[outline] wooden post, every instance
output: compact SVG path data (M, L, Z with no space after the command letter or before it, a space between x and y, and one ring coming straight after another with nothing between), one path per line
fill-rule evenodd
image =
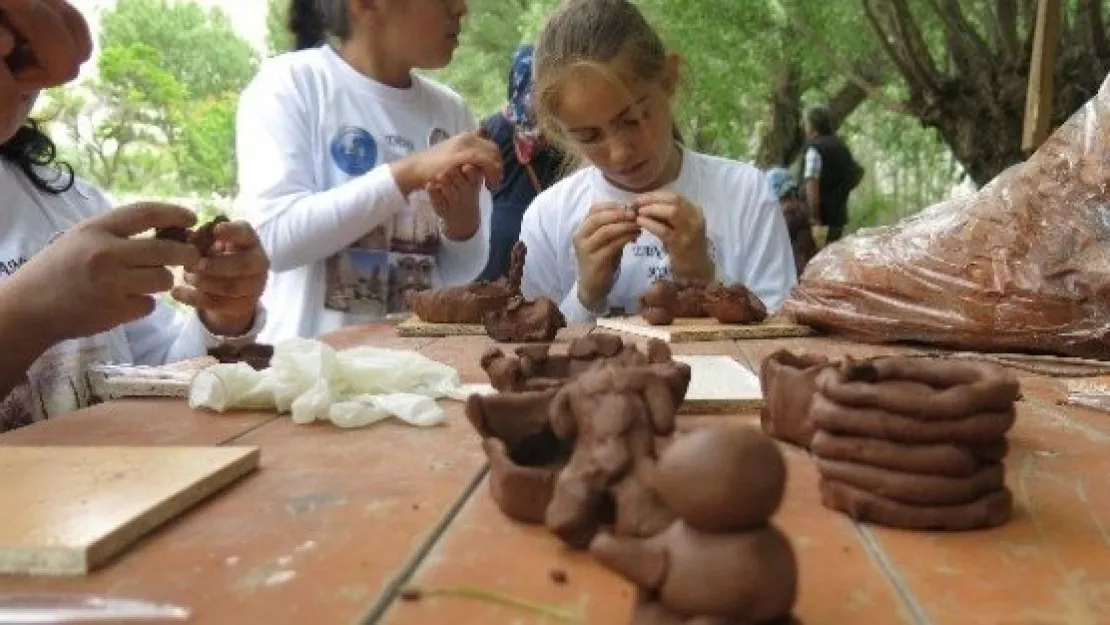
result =
M1052 97L1054 92L1053 77L1060 35L1060 25L1063 0L1039 0L1028 86L1022 148L1027 154L1035 151L1048 137L1052 130L1051 122L1053 111Z

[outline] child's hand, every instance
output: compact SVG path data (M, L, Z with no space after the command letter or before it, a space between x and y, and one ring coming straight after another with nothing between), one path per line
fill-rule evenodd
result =
M163 204L145 203L124 207L80 223L48 245L9 279L10 285L28 320L50 345L68 339L93 335L145 316L155 308L155 300L151 295L169 290L173 284L173 276L166 266L192 266L201 259L194 245L151 238L129 238L153 228L189 228L195 221L195 215L187 209Z
M658 237L670 255L672 271L677 279L711 281L715 278L715 268L708 250L705 221L701 211L682 197L670 191L659 191L638 196L634 202L637 212L637 222L642 228Z
M217 224L214 230L215 241L205 257L183 276L187 286L174 287L172 294L175 299L195 308L209 331L220 336L239 336L247 332L253 324L258 302L266 285L269 267L269 261L253 228L247 222L236 221Z
M470 166L482 175L491 189L500 184L502 173L501 153L495 143L483 138L476 131L459 134L426 150L409 156L391 165L394 178L402 194L406 196L415 190L424 188L442 174L466 166Z
M482 176L482 171L470 164L443 172L425 187L432 201L433 208L444 223L444 234L451 239L457 241L469 240L477 231L480 225L479 192Z
M622 257L624 247L639 237L641 229L637 224L635 214L619 204L609 202L594 205L573 237L578 269L578 296L581 303L591 309L596 308L608 295L613 285L614 277Z

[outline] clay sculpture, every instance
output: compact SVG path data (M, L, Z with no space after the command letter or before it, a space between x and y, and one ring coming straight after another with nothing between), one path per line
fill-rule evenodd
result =
M965 530L992 527L1005 523L1012 514L1012 497L1005 485L1003 460L1008 449L1005 437L1014 422L1020 388L1016 379L1003 369L991 364L920 358L882 358L865 361L849 361L820 370L808 415L816 432L808 442L820 472L823 504L860 520L909 529L934 530Z
M208 355L216 358L218 362L226 364L244 362L256 370L263 370L269 368L274 352L274 346L267 344L254 343L241 346L223 345L208 350Z
M647 484L656 456L656 437L674 433L676 413L684 398L690 379L689 365L674 362L639 367L622 367L612 364L599 365L560 389L551 402L549 412L554 433L561 441L573 442L573 451L565 468L559 473L551 502L546 511L545 523L553 532L573 547L585 548L603 525L615 524L615 531L622 536L653 536L673 521L672 513L661 503Z
M802 354L798 355L781 349L764 359L760 371L760 381L765 400L761 408L760 422L764 432L777 439L808 449L815 430L809 415L810 408L816 389L816 380L819 373L830 364L826 357L820 355Z
M722 323L733 324L750 324L762 322L767 318L767 310L761 300L741 284L727 285L685 281L657 281L640 298L641 315L650 325L671 325L676 318L713 318Z
M662 531L647 538L601 531L592 541L590 550L603 564L636 583L642 593L634 623L677 623L688 624L767 623L788 619L797 597L797 561L789 540L768 521L782 502L786 476L785 462L774 442L756 429L744 427L702 428L677 439L661 454L649 481L650 491L677 517Z
M541 298L530 302L519 296L515 296L506 303L504 308L485 312L484 322L488 335L496 341L509 343L550 342L554 340L559 330L567 325L566 320L556 304L548 298Z
M193 244L202 256L208 256L215 241L215 228L218 224L228 222L228 217L220 215L205 224L195 229L189 229L173 227L156 229L155 234L156 239L170 240L182 243Z
M504 309L512 298L519 296L526 253L526 246L519 241L511 251L510 266L506 276L492 282L478 281L464 285L436 290L417 291L406 294L406 302L411 311L423 321L431 323L485 325L486 314Z

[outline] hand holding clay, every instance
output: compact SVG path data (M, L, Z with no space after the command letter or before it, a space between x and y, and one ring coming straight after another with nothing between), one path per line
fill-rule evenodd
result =
M470 240L480 227L479 192L482 176L481 170L472 165L466 164L462 166L453 168L441 173L426 185L426 190L431 198L434 211L443 221L444 234L449 238L456 241Z
M658 237L670 255L671 269L677 279L711 281L715 278L715 266L709 254L704 216L700 210L684 198L670 191L658 191L638 196L633 206L636 210L636 221L639 226Z
M230 222L224 219L198 231L194 241L204 257L193 269L184 275L185 286L174 287L172 294L175 299L196 309L206 327L213 333L220 336L239 336L247 332L253 324L258 304L267 282L269 261L254 230L248 223L241 221Z
M641 229L636 220L635 214L619 204L608 202L593 205L574 236L574 245L578 268L578 296L582 304L592 309L604 301L612 288L625 246L639 238Z
M413 154L390 166L395 180L401 193L406 196L418 189L423 189L442 174L468 166L480 173L490 188L496 188L502 178L502 164L500 152L496 144L480 136L478 132L466 132L441 142L422 152Z
M193 245L153 238L130 238L153 228L168 227L187 228L195 222L195 215L187 209L163 204L145 203L128 206L79 223L51 243L10 278L10 284L29 319L36 319L35 326L53 342L100 333L149 314L156 307L152 294L168 291L173 285L173 276L166 266L194 267L201 257Z

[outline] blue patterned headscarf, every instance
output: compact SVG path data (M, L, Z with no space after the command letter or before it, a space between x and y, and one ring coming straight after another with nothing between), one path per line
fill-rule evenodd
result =
M514 141L518 158L522 164L530 163L544 143L532 107L533 81L533 67L534 45L527 44L519 46L514 54L509 77L507 99L504 115L515 126Z

